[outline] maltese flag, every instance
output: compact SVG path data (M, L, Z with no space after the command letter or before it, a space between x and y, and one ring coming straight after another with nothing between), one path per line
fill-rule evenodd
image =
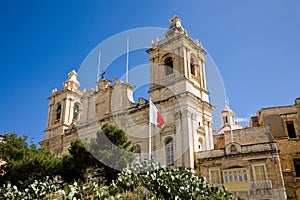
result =
M150 123L154 124L155 125L159 128L162 129L165 123L164 119L163 118L159 112L158 111L155 105L150 101Z

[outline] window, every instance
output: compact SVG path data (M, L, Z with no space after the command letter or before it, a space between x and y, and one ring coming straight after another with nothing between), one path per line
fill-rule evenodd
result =
M226 116L224 117L223 118L223 122L224 124L228 124L228 117Z
M267 175L266 168L265 164L257 164L252 166L253 172L254 182L253 180L252 185L251 183L253 189L258 190L262 190L271 189L272 187L272 183L269 179L268 181Z
M235 169L231 169L223 170L223 174L224 182L243 182L248 181L248 169L244 168L233 168Z
M287 129L289 138L296 138L297 137L296 134L294 125L293 121L287 121L286 124Z
M227 183L228 181L228 176L225 176L224 179L224 183Z
M246 171L244 171L244 181L248 181L248 177L246 173Z
M141 162L141 149L140 145L136 145L136 152L135 150L136 156L136 160L137 162Z
M294 167L296 175L296 177L300 177L300 158L295 158L297 159L293 159Z
M254 165L253 170L254 168L254 177L256 181L265 181L266 179L265 167L263 163L262 165Z
M59 120L61 116L61 112L62 108L61 109L61 104L58 104L56 111L56 120Z
M202 138L199 138L198 141L198 149L200 152L203 148L203 142Z
M172 57L167 57L169 58L166 58L164 63L165 67L166 71L165 69L166 73L166 76L172 74L173 74L173 61Z
M166 164L169 165L173 165L174 163L174 154L173 139L171 138L167 140L166 145Z
M213 184L220 184L220 173L219 169L209 169L210 183Z
M190 63L190 68L191 74L195 76L196 74L196 68L194 62L195 62L193 58L191 58Z
M77 103L76 102L73 108L73 120L77 120L78 119L79 111L79 104Z
M250 188L249 174L249 170L247 168L239 167L237 168L232 168L224 170L222 170L224 185L226 189L234 191L243 190L249 190Z

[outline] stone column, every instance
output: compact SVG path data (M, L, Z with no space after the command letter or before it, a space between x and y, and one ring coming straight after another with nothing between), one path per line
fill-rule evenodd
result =
M182 113L180 111L176 111L174 115L176 130L175 134L176 140L176 145L177 143L175 150L174 148L175 155L174 155L175 160L175 164L181 166L184 164L183 161L182 153L183 151L183 140L181 140L179 139L183 131L182 130L182 122L181 124L182 117Z

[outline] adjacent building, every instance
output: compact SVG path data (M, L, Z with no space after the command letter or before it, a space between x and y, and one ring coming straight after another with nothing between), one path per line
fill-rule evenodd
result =
M275 141L269 128L264 126L243 128L234 121L234 113L227 105L221 114L222 126L214 135L214 149L205 151L199 152L199 164L198 168L203 176L207 179L208 182L227 189L237 196L243 199L286 199L285 189L283 179L283 175L281 171L281 162L279 156L279 150Z
M273 107L269 108L264 108L258 111L256 116L252 117L250 122L250 126L255 128L260 127L268 127L273 137L276 142L279 152L279 156L281 165L281 170L283 177L286 190L287 198L290 199L300 199L300 131L299 127L300 121L300 98L296 98L294 105Z

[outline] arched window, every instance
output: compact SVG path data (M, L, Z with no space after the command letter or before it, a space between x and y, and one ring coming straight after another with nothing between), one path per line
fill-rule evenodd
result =
M137 162L141 162L141 149L140 145L136 145L136 151L135 149L136 156L136 160Z
M164 62L165 68L166 76L172 74L173 74L173 61L172 57L167 57L169 58L166 58Z
M56 120L59 120L61 116L61 110L62 112L61 104L58 104L56 111Z
M223 117L223 124L228 124L228 116L224 116L226 117Z
M190 70L191 74L195 76L196 75L196 71L195 62L194 58L191 58L190 63Z
M203 142L202 138L199 138L198 143L198 150L201 151L203 150Z
M169 165L173 165L174 163L174 153L173 140L174 139L170 138L166 141L165 145L166 155L166 164Z
M73 120L77 120L79 115L79 104L77 103L75 103L73 107Z

